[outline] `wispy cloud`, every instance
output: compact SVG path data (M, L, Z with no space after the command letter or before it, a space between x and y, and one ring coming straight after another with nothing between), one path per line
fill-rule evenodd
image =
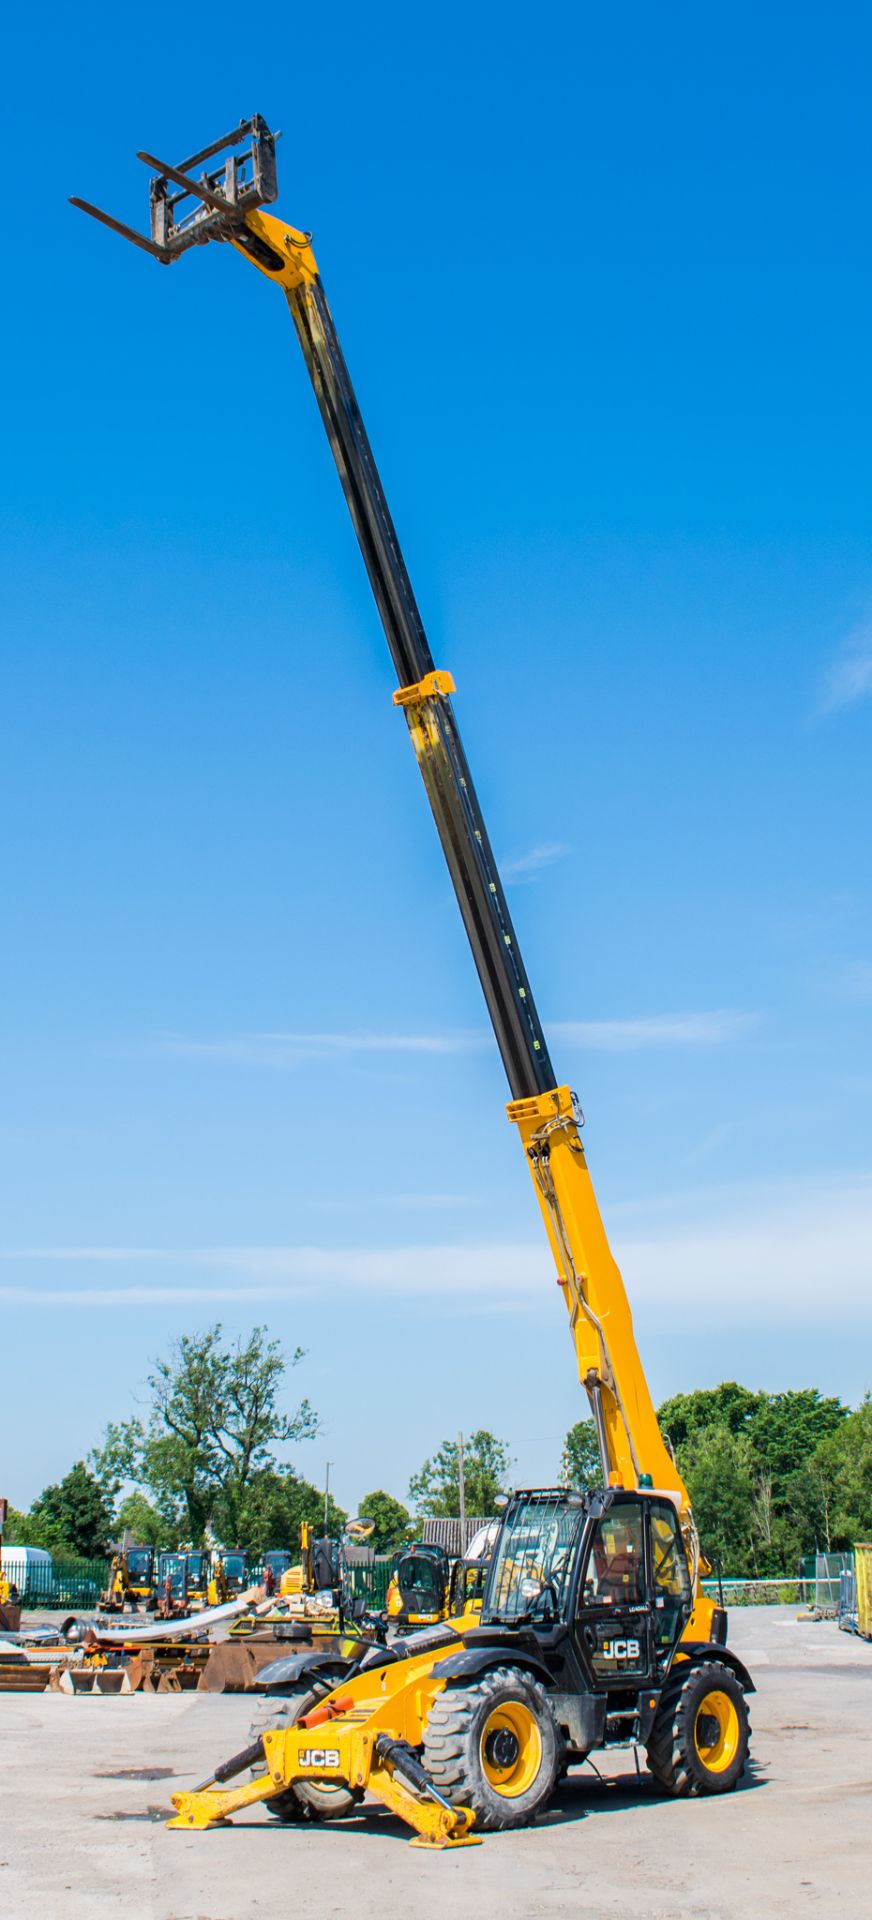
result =
M160 1051L184 1057L270 1068L290 1068L305 1061L339 1059L354 1055L424 1054L443 1055L465 1052L488 1044L488 1033L484 1029L436 1033L398 1034L394 1032L245 1032L201 1038L177 1034L163 1035L155 1044Z
M847 637L825 675L819 698L817 712L822 715L842 709L872 695L872 617L867 617Z
M760 1015L752 1012L722 1009L709 1011L654 1015L601 1021L559 1022L552 1025L549 1031L568 1043L603 1051L630 1051L657 1046L681 1046L702 1047L723 1045L742 1036L758 1023Z
M4 1267L20 1267L20 1275L0 1287L0 1304L36 1309L189 1306L205 1311L214 1305L298 1301L332 1310L338 1295L354 1302L434 1300L445 1313L553 1309L553 1271L545 1242L531 1236L529 1242L359 1248L245 1246L187 1248L71 1246L10 1249L0 1252ZM840 1312L855 1318L872 1318L872 1175L847 1174L828 1180L802 1178L663 1196L612 1209L612 1239L638 1314L693 1308L694 1324L717 1325L727 1313L749 1325L816 1324L838 1273ZM51 1268L77 1271L71 1286L48 1279ZM32 1269L45 1265L47 1285Z
M503 881L511 885L535 881L541 871L567 856L573 850L568 843L557 841L540 843L521 853L501 861L500 870Z
M0 1250L0 1264L114 1268L131 1276L126 1285L41 1289L25 1285L0 1286L0 1302L95 1305L111 1292L112 1304L189 1303L234 1300L247 1302L296 1298L332 1300L339 1291L356 1297L437 1295L448 1298L466 1294L513 1297L531 1291L548 1271L548 1250L543 1244L526 1246L499 1242L480 1246L461 1244L343 1249L312 1246L265 1246L239 1245L193 1248L161 1247L39 1246ZM137 1270L175 1269L173 1279L144 1281ZM233 1283L216 1276L233 1275Z
M454 1055L493 1046L492 1034L484 1027L435 1033L244 1032L202 1037L174 1034L163 1035L154 1043L159 1051L191 1059L275 1069L290 1069L309 1061L337 1061L350 1056L426 1055ZM707 1046L723 1044L746 1032L760 1016L731 1009L592 1021L545 1022L548 1033L568 1043L606 1051L628 1051L651 1046Z

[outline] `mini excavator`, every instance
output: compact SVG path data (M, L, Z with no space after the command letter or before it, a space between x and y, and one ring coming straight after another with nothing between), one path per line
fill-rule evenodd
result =
M686 1487L661 1434L634 1336L629 1303L600 1218L582 1143L577 1098L555 1073L458 730L452 675L433 660L311 246L311 237L263 210L276 196L275 138L259 116L174 167L146 152L138 155L152 171L150 236L140 234L87 202L73 202L167 266L195 245L224 242L285 294L367 569L399 684L393 697L408 726L507 1076L509 1121L517 1130L547 1235L598 1440L602 1482L590 1488L517 1491L508 1503L488 1571L480 1608L371 1651L344 1676L304 1654L282 1709L249 1747L221 1765L197 1791L175 1794L173 1827L207 1828L260 1801L281 1821L343 1817L368 1793L416 1830L413 1844L440 1847L475 1844L484 1831L524 1825L545 1808L561 1772L606 1745L644 1746L655 1782L673 1795L720 1794L736 1786L747 1762L751 1676L726 1643L726 1614L702 1592L700 1548Z

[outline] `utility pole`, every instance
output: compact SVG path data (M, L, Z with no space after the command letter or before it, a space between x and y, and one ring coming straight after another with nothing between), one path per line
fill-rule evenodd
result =
M328 1516L329 1508L329 1478L331 1465L335 1464L328 1461L326 1465L325 1490L324 1497L324 1532L326 1537L329 1530Z
M463 1436L461 1431L458 1435L458 1473L459 1495L459 1513L461 1533L461 1554L465 1553L466 1545L465 1530L466 1510L465 1487L464 1456Z

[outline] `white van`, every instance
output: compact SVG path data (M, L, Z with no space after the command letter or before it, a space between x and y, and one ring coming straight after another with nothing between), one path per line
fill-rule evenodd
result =
M31 1584L38 1582L40 1588L50 1594L54 1584L52 1555L49 1551L31 1546L8 1545L4 1541L0 1550L0 1570L3 1576L17 1587L19 1594L23 1595L28 1584L28 1575L31 1575Z

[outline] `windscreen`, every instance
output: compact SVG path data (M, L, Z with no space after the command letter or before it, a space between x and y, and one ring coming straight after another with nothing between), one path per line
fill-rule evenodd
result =
M153 1550L148 1548L129 1550L127 1557L128 1572L131 1579L149 1580L152 1572L153 1558Z
M182 1554L170 1553L161 1555L159 1571L159 1578L162 1585L170 1578L173 1589L183 1591L185 1586L186 1570L185 1556Z
M412 1553L403 1557L398 1564L397 1579L404 1606L410 1611L431 1612L441 1611L444 1599L445 1567L441 1559L431 1556Z
M545 1620L563 1617L575 1551L585 1520L585 1509L581 1501L557 1493L553 1497L523 1496L510 1508L495 1548L483 1606L483 1616L512 1621L525 1617Z

